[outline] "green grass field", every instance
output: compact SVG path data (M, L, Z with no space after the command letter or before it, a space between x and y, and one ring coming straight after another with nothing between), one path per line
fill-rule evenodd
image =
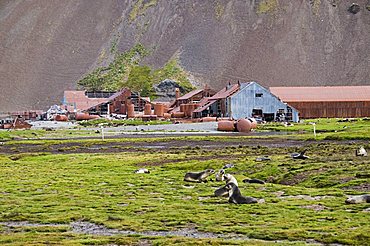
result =
M232 138L224 137L172 137L167 139L155 138L96 140L15 140L4 143L15 150L23 145L49 147L62 142L76 142L78 148L100 143L101 149L93 153L69 153L67 149L59 154L37 151L25 153L0 154L0 193L0 244L7 245L223 245L320 245L324 244L369 245L370 239L369 204L345 204L346 196L369 193L370 187L370 158L354 156L355 150L361 146L370 149L367 132L362 124L370 124L363 120L351 123L345 129L359 129L348 133L343 140L353 139L353 141L340 141L336 138L307 142L306 133L301 132L301 146L277 147L273 144L251 146L239 145L226 146L221 144L231 140L255 141L249 136ZM229 204L226 198L213 197L214 190L222 186L223 182L189 183L183 181L184 174L189 171L199 171L209 168L218 169L228 162L236 166L226 171L236 177L243 195L255 197L262 200L259 204L241 205ZM180 141L184 139L191 140L194 145L161 149L141 148L128 152L106 153L105 143L131 142L132 146L139 142ZM73 229L73 223L90 223L102 229L92 233L88 231L78 232ZM294 161L289 154L305 148L311 159ZM204 140L221 143L219 148L207 148L197 145L197 141ZM265 185L242 183L246 177L267 180ZM133 174L134 170L143 167L149 169L151 174ZM267 154L272 161L258 162L255 158ZM339 133L329 130L338 125L333 121L332 125L317 129L329 129L325 134ZM355 140L359 131L363 135L362 142ZM8 132L15 136L26 131ZM269 125L278 129L286 129L278 125ZM299 125L295 125L294 131L299 131ZM301 125L309 130L311 125ZM275 142L284 141L281 136Z

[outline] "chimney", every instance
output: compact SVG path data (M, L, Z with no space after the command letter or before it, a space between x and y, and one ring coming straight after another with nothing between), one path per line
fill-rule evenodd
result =
M180 96L180 92L179 88L176 88L175 91L175 96L177 100Z

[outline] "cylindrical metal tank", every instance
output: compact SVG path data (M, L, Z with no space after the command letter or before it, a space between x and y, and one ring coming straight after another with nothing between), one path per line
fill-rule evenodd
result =
M185 112L185 106L186 108L185 104L180 104L180 112Z
M135 116L134 108L134 104L128 104L127 107L127 117L130 118L134 118Z
M234 131L235 129L235 125L234 121L220 121L218 122L218 126L217 130L220 131Z
M163 117L166 119L167 119L171 118L171 114L167 113L164 113Z
M251 123L251 129L256 129L257 127L257 122L255 118L248 118L248 119Z
M184 112L172 112L172 116L171 114L172 118L184 118L185 115Z
M147 103L146 105L145 103L144 110L144 115L151 115L151 104Z
M204 117L203 119L202 117L202 122L213 122L217 121L217 118L215 117Z
M84 120L89 120L89 117L90 115L86 113L76 113L75 118L77 121Z
M154 104L154 115L157 115L159 117L163 117L164 115L164 109L165 109L163 104Z
M59 115L59 114L55 116L54 119L56 121L68 121L68 117L65 115Z
M238 132L250 132L251 128L251 122L247 119L246 119L243 118L238 120L236 126L237 124L237 128Z

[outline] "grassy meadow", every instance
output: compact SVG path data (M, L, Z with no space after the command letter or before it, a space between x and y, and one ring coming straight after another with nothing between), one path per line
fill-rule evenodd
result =
M370 217L369 204L345 204L346 196L369 193L370 185L370 158L355 156L355 150L362 146L369 150L368 133L362 124L370 124L362 120L348 123L347 127L339 126L346 134L343 140L351 139L355 141L338 141L338 137L317 136L317 141L307 141L311 125L301 124L302 128L308 127L306 133L297 125L286 127L274 124L264 127L276 130L289 128L299 131L301 135L286 135L290 138L300 138L302 144L298 146L277 147L273 145L233 145L207 149L196 142L207 138L209 142L226 143L229 137L172 137L168 139L154 138L96 140L92 139L68 140L17 140L16 136L27 131L7 132L12 134L4 144L14 150L23 145L49 147L61 143L76 143L75 148L97 144L102 148L94 153L69 153L68 149L57 154L46 151L17 152L0 155L1 170L0 175L0 244L7 245L220 245L301 245L312 244L369 245ZM238 181L242 194L260 199L260 203L247 205L229 204L226 198L213 197L213 192L224 182L188 183L183 181L184 174L189 171L200 171L208 168L221 169L225 163L234 163L234 167L225 171L234 175ZM140 142L159 142L179 140L187 139L191 144L169 148L138 148L133 151L122 150L115 153L106 153L109 143L131 142L132 146ZM105 230L77 232L73 229L73 223L90 223ZM304 149L311 158L304 160L292 160L290 153ZM268 182L264 185L242 183L243 178L259 178ZM330 130L338 124L334 122L323 128L317 123L317 130L327 129L323 134L344 134ZM144 167L149 169L151 174L134 174L135 170ZM256 158L267 154L272 160L259 162ZM249 139L253 144L253 136L240 136L232 139ZM275 141L280 143L285 140L280 135ZM356 141L356 136L361 133L363 137ZM68 136L71 130L65 130ZM11 223L21 223L16 226Z

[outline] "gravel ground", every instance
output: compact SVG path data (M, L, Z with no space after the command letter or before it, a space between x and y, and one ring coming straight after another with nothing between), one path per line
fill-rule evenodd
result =
M78 124L71 122L67 122L49 121L32 121L28 122L32 125L31 129L43 129L47 128L56 129L69 129L78 126Z

